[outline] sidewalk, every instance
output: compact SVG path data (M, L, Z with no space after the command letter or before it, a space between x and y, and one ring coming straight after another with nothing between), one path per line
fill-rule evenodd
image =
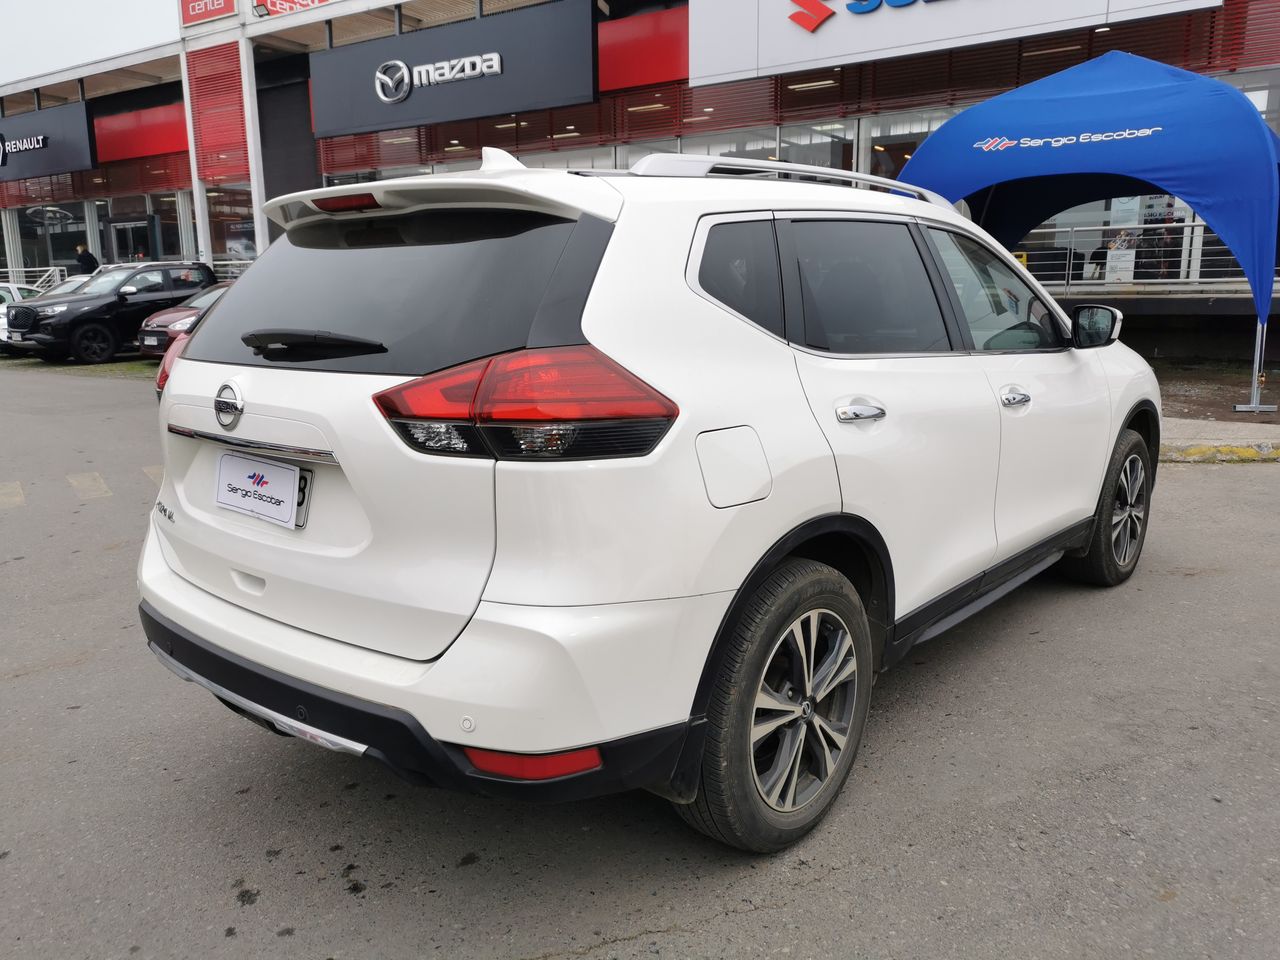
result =
M1280 463L1280 425L1222 421L1165 418L1162 423L1161 462L1267 462Z

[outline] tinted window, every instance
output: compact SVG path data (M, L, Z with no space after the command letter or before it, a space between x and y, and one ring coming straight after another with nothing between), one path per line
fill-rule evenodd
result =
M933 229L930 233L938 249L944 269L954 288L976 349L982 351L1055 349L1064 345L1057 322L1045 304L1001 257L976 241L948 231Z
M440 210L378 218L330 220L296 226L274 244L230 287L190 343L186 356L195 360L413 376L525 346L541 301L576 223L535 212L499 210ZM240 340L249 331L283 328L316 329L378 341L387 351L353 356L259 357Z
M182 303L182 306L203 309L215 303L226 291L227 287L215 287L190 297Z
M202 287L204 283L204 272L196 268L184 267L182 268L169 268L168 272L174 291L193 291Z
M709 230L699 270L699 285L708 295L780 337L783 333L781 286L776 241L771 220L717 224Z
M908 228L900 224L848 221L795 221L793 226L803 298L806 341L809 347L844 354L911 354L949 351L951 347L943 316L917 248Z
M138 273L129 279L127 285L135 287L137 293L151 293L164 292L165 288L162 270L151 270Z

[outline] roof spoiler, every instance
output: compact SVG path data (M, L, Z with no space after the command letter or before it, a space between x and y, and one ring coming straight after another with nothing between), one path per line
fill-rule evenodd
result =
M575 220L586 213L611 222L617 219L623 202L620 194L599 180L563 176L563 171L531 170L506 151L486 146L482 151L482 164L478 170L369 182L287 195L268 202L264 209L270 219L285 229L308 221L353 215L366 216L372 210L388 212L434 207L482 207L532 210ZM324 210L316 201L330 201L330 209Z

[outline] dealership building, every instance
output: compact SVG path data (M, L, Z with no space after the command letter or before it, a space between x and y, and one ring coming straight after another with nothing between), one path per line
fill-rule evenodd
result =
M270 197L313 187L474 168L484 146L501 146L530 166L616 168L655 150L775 159L896 176L926 136L962 108L1117 48L1221 79L1243 90L1274 128L1280 116L1280 0L689 0L688 4L623 0L130 0L127 7L88 0L45 0L5 12L6 52L0 63L0 274L37 282L74 266L75 244L84 243L105 263L135 259L204 259L231 276L270 244L274 230L261 211ZM1239 268L1211 234L1176 197L1122 197L1063 212L1027 238L1020 250L1041 277L1064 287L1096 281L1147 283L1174 297L1210 283L1238 284ZM1122 276L1097 255L1119 231L1139 247Z

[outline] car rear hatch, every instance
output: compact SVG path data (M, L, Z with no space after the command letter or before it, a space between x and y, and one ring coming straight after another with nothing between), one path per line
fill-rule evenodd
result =
M581 312L620 205L617 194L600 180L520 171L362 185L370 194L324 192L283 198L269 212L289 228L205 316L164 388L161 413L167 473L155 521L165 559L179 575L214 595L265 616L330 638L418 661L439 657L471 618L487 581L495 550L494 459L424 453L410 446L374 400L374 395L424 374L524 347L581 343ZM303 505L289 510L294 491Z

